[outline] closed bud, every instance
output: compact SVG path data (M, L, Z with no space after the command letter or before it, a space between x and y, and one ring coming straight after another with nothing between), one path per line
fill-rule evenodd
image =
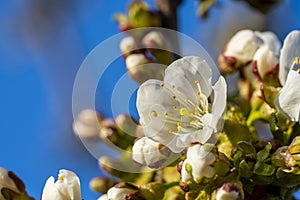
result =
M142 44L148 49L166 49L169 45L168 43L167 45L167 40L160 32L156 31L151 31L144 36L142 40Z
M142 165L148 166L151 168L158 168L168 159L170 154L170 150L166 147L146 137L145 137L138 139L135 143L132 149L132 159L136 162Z
M137 199L141 199L142 200L142 198L138 198L136 194L138 191L138 187L135 186L131 184L127 183L121 182L108 190L107 195L108 199L117 200ZM132 198L135 197L137 198Z
M229 40L227 44L223 53L219 59L219 64L221 68L222 71L234 72L238 69L245 66L250 62L251 62L256 51L263 42L252 30L242 30L238 32Z
M120 114L115 118L115 122L117 126L118 130L119 129L126 134L130 135L135 136L137 127L138 126L137 121L130 116L125 114Z
M132 54L127 57L125 61L126 63L127 70L132 79L141 84L142 83L149 79L157 79L162 80L164 75L164 71L166 67L167 66L155 63L151 63L153 62L143 54L142 53L138 53L136 54Z
M142 1L136 1L132 3L131 3L128 9L128 13L129 19L131 23L134 28L145 27L156 27L160 25L160 19L158 15L150 10L150 9L146 3Z
M181 181L185 183L187 183L193 180L197 183L201 182L203 178L212 178L216 173L216 169L212 166L216 160L216 156L214 153L210 152L206 149L204 145L199 144L195 144L188 148L187 153L187 157L185 161L183 163L181 171Z
M288 147L286 146L282 146L284 147L279 147L272 156L271 158L272 162L272 164L278 167L282 167L285 166L285 157L288 150Z
M300 140L300 136L296 136L291 143L288 148L288 150L285 156L285 161L286 167L290 170L285 170L288 172L290 172L299 175L300 173Z
M102 193L107 193L108 190L116 184L114 180L114 179L106 177L97 177L93 178L90 182L90 188L97 192Z
M76 135L81 138L84 139L90 139L97 138L99 134L100 128L100 123L103 119L103 118L100 114L95 111L91 109L88 109L81 111L78 115L73 124L73 129Z
M269 49L268 45L262 45L256 52L253 59L253 65L252 63L254 73L260 80L264 81L267 77L269 74L269 76L273 74L272 72L275 71L277 72L277 76L276 77L278 77L278 70L279 70L278 66L279 60L275 54L274 52ZM279 83L279 79L277 78L278 80Z
M110 142L114 144L117 142L118 138L118 133L116 125L114 121L108 119L104 119L106 120L101 121L100 126L100 130L99 135L100 139L101 139L105 142Z
M141 46L135 38L131 36L128 36L121 40L120 45L120 50L123 56L126 57L131 54L134 53L142 51L141 48Z
M216 194L216 200L242 200L243 198L243 196L241 186L235 183L224 183L221 188L219 188Z

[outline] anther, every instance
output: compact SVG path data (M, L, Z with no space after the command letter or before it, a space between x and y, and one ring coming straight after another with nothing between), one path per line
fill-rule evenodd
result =
M153 111L152 110L151 114L153 117L157 117L157 112Z
M295 57L295 62L298 66L299 62L299 57Z
M160 83L160 87L163 87L165 85L162 83Z

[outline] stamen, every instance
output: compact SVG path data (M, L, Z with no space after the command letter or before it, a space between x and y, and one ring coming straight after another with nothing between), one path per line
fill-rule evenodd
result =
M163 87L164 85L164 83L160 83L160 87Z
M180 131L181 131L181 123L179 121L177 124L177 130Z
M297 71L300 75L300 68L298 68Z
M166 112L163 113L165 114L163 115L168 116L168 113Z
M170 86L172 87L173 90L175 87L175 85Z
M199 80L195 80L195 84L198 84L199 82Z
M200 95L201 93L199 89L197 92L197 95Z
M63 181L65 179L61 176L58 176L58 180Z
M171 135L174 131L170 129L169 132Z
M174 108L172 109L176 109L177 108L176 105L171 106Z
M299 57L295 57L295 62L298 66L299 62Z
M176 99L176 96L174 95L171 97L174 99Z
M151 114L153 117L157 117L157 112L156 111L152 111Z

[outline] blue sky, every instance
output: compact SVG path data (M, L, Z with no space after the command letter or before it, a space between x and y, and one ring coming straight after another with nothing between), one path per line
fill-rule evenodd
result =
M73 82L77 71L81 63L91 50L98 44L118 32L117 26L113 19L113 13L126 10L127 3L117 3L105 0L92 0L88 1L76 0L52 1L59 2L60 9L52 13L46 12L52 9L46 6L42 12L36 12L35 2L42 2L38 0L19 1L15 0L9 1L0 0L0 102L1 152L0 165L17 173L25 181L29 193L38 200L44 184L49 175L56 176L60 168L70 169L76 172L82 181L82 191L84 199L95 199L98 195L89 189L88 184L91 178L102 173L98 167L97 160L90 155L72 132L72 112L71 107ZM204 21L195 16L195 1L185 0L179 12L180 31L197 40L215 57L227 39L237 30L243 28L253 28L263 30L269 29L275 31L281 39L291 30L300 27L299 16L299 2L293 4L289 1L266 16L250 11L243 5L227 4L213 10L208 20ZM111 114L105 105L110 101L110 86L105 90L97 93L101 97L96 107L110 118ZM124 69L124 64L121 59L113 64ZM108 86L114 80L106 80ZM112 75L119 76L115 72L111 70ZM243 19L238 18L242 12ZM231 1L221 1L226 3Z

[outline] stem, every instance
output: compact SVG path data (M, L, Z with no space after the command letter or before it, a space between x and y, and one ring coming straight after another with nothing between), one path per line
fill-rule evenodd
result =
M161 16L162 22L162 27L178 31L178 23L177 10L182 1L183 0L155 0L155 2ZM173 47L175 51L179 53L179 47L178 38L177 34L172 34L170 40L171 44L174 45Z
M262 118L262 116L259 110L257 111L251 111L246 122L247 126L251 126L253 123L255 121Z

